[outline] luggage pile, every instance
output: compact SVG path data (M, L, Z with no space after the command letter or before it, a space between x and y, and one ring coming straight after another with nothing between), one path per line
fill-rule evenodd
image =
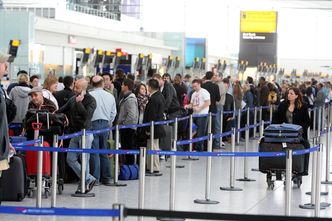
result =
M289 148L293 150L301 150L310 148L310 143L302 137L303 131L301 126L292 124L287 124L273 124L267 127L264 131L264 137L260 140L259 147L259 152L286 152L286 149ZM286 166L286 161L285 157L259 157L259 168L260 172L265 173L267 180L268 188L272 190L274 189L274 183L273 176L276 176L276 180L282 180L285 174ZM293 173L292 182L296 185L299 189L302 183L302 176L308 175L309 154L304 155L293 156L292 172Z

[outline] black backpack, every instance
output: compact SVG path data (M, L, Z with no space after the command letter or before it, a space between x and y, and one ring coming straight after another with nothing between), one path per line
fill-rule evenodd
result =
M14 119L16 115L17 109L17 108L13 101L10 99L9 98L6 93L1 86L1 90L2 90L5 97L6 107L6 112L8 124L12 122Z

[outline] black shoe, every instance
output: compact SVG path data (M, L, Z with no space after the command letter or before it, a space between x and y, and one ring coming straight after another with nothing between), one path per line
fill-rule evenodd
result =
M96 182L97 182L95 178L94 180L89 183L85 192L85 193L89 193L93 188Z
M102 182L103 185L108 186L112 186L114 184L110 181L106 182Z

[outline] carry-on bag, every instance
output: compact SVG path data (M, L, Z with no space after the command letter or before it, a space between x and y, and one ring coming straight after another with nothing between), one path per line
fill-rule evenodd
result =
M4 170L0 179L1 185L2 185L1 200L4 201L22 201L25 197L27 195L28 189L28 182L27 173L25 165L24 158L20 156L15 155L10 159L9 163L10 167L8 170Z

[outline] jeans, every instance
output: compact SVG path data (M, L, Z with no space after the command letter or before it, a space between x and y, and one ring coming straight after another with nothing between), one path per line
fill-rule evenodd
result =
M214 134L218 134L220 133L221 125L221 112L223 108L223 106L219 105L221 106L217 106L217 115L212 117L212 133ZM217 147L216 148L220 147L220 142L221 138L216 138L218 139L213 139L213 147Z
M90 158L91 174L96 178L98 182L110 182L111 178L111 168L110 161L107 154L91 154ZM94 137L92 144L92 149L108 149L108 142L109 134L107 131L106 133L96 134L93 135ZM109 122L106 120L97 120L92 122L92 130L104 129L109 127Z
M194 122L197 126L197 130L196 135L198 137L206 136L207 130L208 118L206 117L197 117L199 118L194 118ZM197 151L204 151L204 141L201 141L196 143L195 147Z
M68 165L72 168L76 175L80 178L81 176L81 165L78 161L79 158L81 154L80 153L70 152L67 155L67 161ZM92 183L91 182L96 179L89 173L89 154L85 154L86 156L86 167L85 180L86 184ZM82 147L81 142L81 137L79 136L71 139L68 148L80 148ZM87 134L86 137L85 141L86 143L86 149L91 149L91 145L93 140L93 135L91 134Z

